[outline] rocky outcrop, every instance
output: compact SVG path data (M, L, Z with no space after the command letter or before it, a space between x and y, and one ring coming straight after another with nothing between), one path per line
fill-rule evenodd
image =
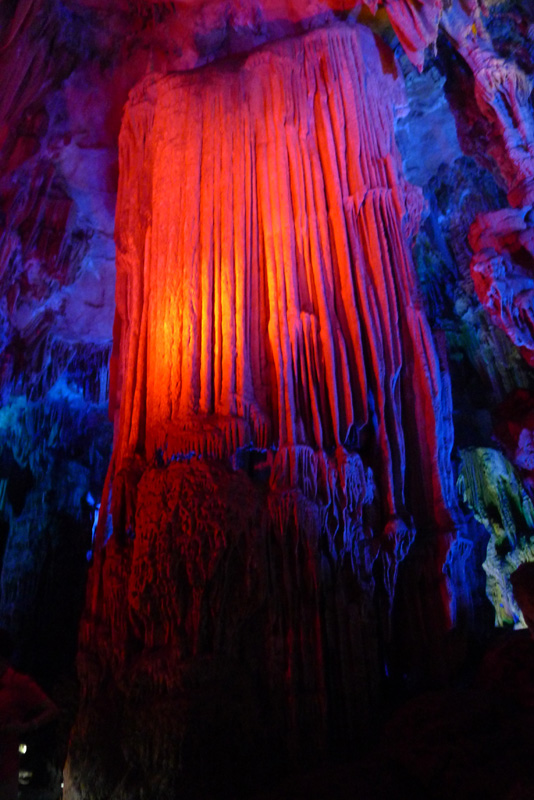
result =
M349 22L362 16L368 23L376 18L376 24L392 26L409 58L420 70L423 66L425 49L435 42L443 0L423 0L415 4L408 0L306 0L206 0L200 4L154 0L114 0L107 2L100 0L67 0L70 6L76 8L87 6L103 14L123 14L128 20L128 28L140 35L140 43L150 44L157 67L165 71L191 69L207 62L238 53L246 53L267 42L302 33L343 20Z
M462 111L476 124L480 136L482 130L485 140L486 152L479 155L493 162L497 173L507 189L509 202L514 208L529 205L534 197L534 127L529 109L529 99L532 87L529 77L518 65L496 53L492 40L485 26L482 4L475 0L454 0L443 14L440 24L467 68L464 88L472 92L473 97L463 96ZM468 149L473 147L464 119L464 124L460 123L460 133ZM470 102L472 98L475 102L475 107Z
M532 208L505 209L478 217L469 234L469 242L475 254L471 262L471 272L476 292L494 324L505 332L530 365L534 365L534 229L532 225Z

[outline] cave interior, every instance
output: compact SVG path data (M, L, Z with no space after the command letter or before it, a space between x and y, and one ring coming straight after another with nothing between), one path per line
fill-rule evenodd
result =
M61 709L57 721L30 735L21 762L20 796L29 800L206 800L232 798L533 800L534 785L534 338L534 5L527 0L2 0L0 15L0 625L16 639L15 667L33 676Z

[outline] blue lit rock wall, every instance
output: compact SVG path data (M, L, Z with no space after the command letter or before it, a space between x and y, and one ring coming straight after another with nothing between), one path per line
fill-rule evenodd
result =
M71 669L76 648L77 621L82 608L87 567L92 545L92 532L97 502L101 492L111 444L111 430L105 406L86 400L65 377L44 398L32 401L20 395L12 397L4 404L0 413L1 548L0 625L10 628L20 643L17 658L24 666L49 684Z
M10 628L17 641L17 663L37 676L49 688L73 671L78 619L82 607L95 509L99 500L110 451L112 433L107 414L108 372L113 306L113 232L115 147L109 113L93 114L101 82L87 80L95 50L96 28L79 14L57 3L3 4L0 64L3 88L0 104L0 295L0 625Z
M458 475L466 463L479 465L469 474L479 485L498 486L514 468L518 503L522 492L532 492L531 463L528 456L532 426L527 410L532 407L533 374L528 353L528 316L532 307L530 278L534 265L530 244L529 168L525 170L527 188L513 192L514 173L506 168L515 157L517 181L521 173L521 152L529 152L531 138L519 145L505 132L507 123L528 132L533 111L528 101L529 88L521 94L522 81L528 86L534 70L531 35L532 10L526 2L495 3L484 24L486 33L474 36L472 42L460 37L455 8L445 16L435 58L429 57L421 77L405 68L411 113L401 123L397 134L408 176L423 188L427 208L413 249L420 286L433 329L446 345L452 387L455 440L453 463ZM527 556L532 529L527 520L504 523L489 501L478 507L472 496L464 506L466 526L451 550L447 563L454 589L456 613L480 632L494 618L503 625L502 605L489 585L494 585L497 572L509 573ZM515 539L516 524L523 544L498 567L496 557L491 557L494 524L508 526L511 539ZM492 64L494 95L480 87L487 64ZM522 96L515 111L501 112L497 109L517 92ZM491 267L499 262L502 251L504 281L500 285L497 270L491 279ZM480 237L477 226L494 226L494 239ZM525 127L510 121L514 113L525 114ZM504 595L511 592L510 578L502 579ZM472 256L477 246L486 247L482 255ZM484 598L486 587L495 609ZM507 212L508 202L521 210ZM514 297L521 298L513 311ZM502 287L508 281L507 297ZM496 111L488 110L494 102Z

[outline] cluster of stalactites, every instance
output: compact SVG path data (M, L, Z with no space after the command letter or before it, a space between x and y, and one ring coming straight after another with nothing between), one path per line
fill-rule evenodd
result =
M367 449L381 497L383 523L403 516L407 519L406 483L418 497L424 479L428 504L417 502L414 513L426 524L449 525L447 510L452 494L446 466L450 444L450 420L441 414L448 395L429 329L418 305L406 234L413 226L417 203L400 175L392 118L404 102L392 55L366 29L339 27L273 45L248 57L241 65L229 64L191 74L148 79L135 90L127 107L120 142L120 179L117 218L117 307L113 403L120 407L115 466L139 453L150 459L155 453L224 456L245 445L322 451Z

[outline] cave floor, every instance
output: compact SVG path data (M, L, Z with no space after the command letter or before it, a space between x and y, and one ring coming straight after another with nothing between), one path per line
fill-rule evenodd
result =
M325 766L305 774L291 776L276 786L252 795L255 800L419 800L534 800L534 641L526 630L498 633L473 675L459 687L424 693L404 703L388 721L376 745L363 757L351 763Z
M424 692L401 703L385 724L375 744L354 760L323 763L315 768L286 776L252 792L224 793L196 796L195 800L534 800L534 642L528 631L501 631L497 632L477 664L454 687ZM21 786L19 800L58 800L61 792L57 789L46 794L44 789ZM185 798L157 798L146 800L185 800ZM58 772L56 787L61 779Z

